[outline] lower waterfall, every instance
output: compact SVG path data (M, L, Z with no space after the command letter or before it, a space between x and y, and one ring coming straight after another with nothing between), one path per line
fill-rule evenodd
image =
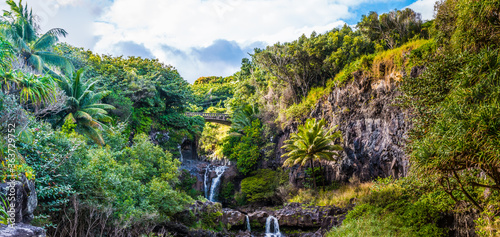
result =
M269 216L266 220L266 231L265 236L268 237L282 237L281 233L280 233L278 220L277 218L273 216Z

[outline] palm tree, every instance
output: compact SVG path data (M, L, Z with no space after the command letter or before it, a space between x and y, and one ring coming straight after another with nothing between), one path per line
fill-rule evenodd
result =
M107 91L95 92L95 86L98 81L93 79L83 80L84 68L82 68L71 78L65 77L60 80L59 85L68 97L67 104L67 108L64 112L63 121L69 120L77 124L77 130L86 135L97 143L103 146L104 142L101 134L98 130L106 127L105 122L110 122L112 118L107 115L107 109L116 109L112 105L99 103L101 99L108 95L111 92Z
M12 0L6 0L12 11L5 11L4 16L6 20L3 25L5 35L11 38L19 56L25 65L30 67L39 73L44 72L59 78L59 75L51 70L48 65L52 65L61 68L66 74L71 75L73 71L73 66L69 60L64 57L51 52L52 47L58 42L61 36L65 37L67 33L64 29L58 28L54 28L39 37L39 28L36 22L36 17L31 10L29 12L27 4L23 7L22 0L17 4Z
M335 126L329 130L325 129L326 121L323 119L317 122L315 118L311 119L308 119L304 125L299 126L297 133L292 134L283 147L288 152L282 155L282 157L288 157L282 166L293 166L299 164L300 166L304 166L309 162L313 171L312 171L314 183L314 188L316 191L316 181L314 169L314 161L319 161L323 160L332 161L336 160L343 148L339 145L333 144L336 139L342 139L342 135L340 131L332 132L339 126Z
M232 128L234 132L231 133L232 136L242 136L244 128L247 127L251 126L253 120L255 120L257 115L259 112L258 108L256 106L250 105L246 104L248 105L244 105L236 110L233 115L231 121L232 122L231 127Z
M42 103L47 104L55 101L55 93L57 85L54 79L49 75L44 75L40 76L27 73L27 74L22 73L18 71L14 76L12 80L16 85L19 91L20 101L22 103L28 105L31 103L37 110Z

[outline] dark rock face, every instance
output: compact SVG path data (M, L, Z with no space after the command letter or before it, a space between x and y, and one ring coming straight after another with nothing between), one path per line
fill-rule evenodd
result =
M15 200L13 203L15 206L15 223L23 223L28 224L34 219L33 213L37 205L37 196L34 182L30 181L23 175L21 175L21 181L14 181L15 196ZM0 183L0 191L4 197L8 197L9 187L9 183Z
M13 227L9 227L5 225L0 225L0 237L45 237L45 231L41 228L28 225L34 218L33 213L37 205L37 196L34 182L30 181L22 174L19 181L14 181L13 186L15 190L15 200L10 203L15 205L15 223ZM9 183L0 183L0 191L3 197L9 197L8 194L10 190Z
M316 107L308 117L313 117L319 119L325 118L330 128L338 124L344 139L343 143L344 151L338 162L321 162L325 169L325 177L329 183L335 181L347 182L353 176L361 181L367 181L375 178L392 176L396 178L406 176L408 169L408 160L404 150L406 134L411 127L408 117L408 113L395 105L397 97L401 95L398 86L401 74L397 73L386 76L385 79L377 80L367 77L358 72L353 74L354 79L346 85L339 88L335 88L329 95L318 102ZM305 176L303 169L295 166L290 173L290 181L298 187L302 187ZM296 128L293 126L286 128L284 133L278 140L278 147L281 147L283 143ZM412 74L418 75L423 69L412 70ZM281 150L277 154L279 158L285 151Z
M480 216L479 211L475 209L465 202L459 201L455 207L455 211L453 212L443 213L438 223L438 227L449 229L448 236L453 237L459 237L464 236L473 237L477 236L475 229L476 224L475 222Z
M275 217L277 217L279 221L280 227L291 227L324 229L327 230L331 229L334 226L339 226L345 218L345 214L347 213L348 209L340 208L334 206L330 207L307 207L297 203L292 203L279 210L274 213Z
M6 225L0 225L0 237L46 237L45 232L42 228L38 227L35 227L27 224L19 223L21 224L16 224L13 228L5 226Z

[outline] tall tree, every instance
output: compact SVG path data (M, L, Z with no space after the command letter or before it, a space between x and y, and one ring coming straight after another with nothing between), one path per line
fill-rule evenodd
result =
M422 24L421 15L408 8L401 10L396 10L380 15L375 12L370 12L368 16L363 15L361 22L357 23L357 28L368 38L372 41L385 45L386 48L391 49L399 46L408 41L416 35L420 34L422 29Z
M72 122L77 124L77 131L78 131L86 135L97 143L103 146L104 142L101 134L98 130L106 126L102 123L111 121L111 119L107 114L107 109L116 109L112 106L107 104L100 103L100 100L110 93L107 91L96 92L95 86L98 81L94 79L84 80L83 75L86 69L80 69L71 79L66 77L60 80L59 85L68 97L67 104L67 109L63 111L64 115L64 121L69 120Z
M297 165L304 166L309 162L310 165L313 171L312 173L314 182L314 188L316 191L316 179L314 169L314 161L320 161L324 160L329 161L334 161L340 154L343 149L340 145L333 144L336 139L342 139L342 135L340 131L333 132L338 127L336 126L329 130L325 128L327 122L323 119L317 122L315 118L308 119L304 125L299 126L297 133L292 134L283 147L288 152L281 156L288 159L284 162L283 166L292 166Z
M17 4L12 0L6 1L12 11L4 11L3 34L10 38L16 48L18 54L24 65L30 67L39 73L48 73L54 76L58 77L60 76L49 68L50 65L61 68L66 74L70 75L73 71L73 66L69 60L62 56L58 55L51 51L52 47L59 41L59 37L64 37L68 34L64 29L58 28L53 28L40 36L39 31L40 29L37 23L37 17L33 14L32 10L28 10L28 4L22 5L22 0Z

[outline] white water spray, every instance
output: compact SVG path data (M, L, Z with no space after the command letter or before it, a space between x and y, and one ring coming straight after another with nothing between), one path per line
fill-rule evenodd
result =
M247 228L248 231L251 232L251 228L249 218L247 214L245 217L246 218Z
M182 162L183 162L183 158L182 149L180 144L178 144L178 148L180 153L180 158L178 159Z
M209 164L206 168L204 176L204 183L205 199L206 197L208 200L209 195L208 197L209 191L208 180L208 176L210 168L210 166Z
M265 236L268 237L282 237L281 233L280 233L278 220L277 218L273 216L269 216L266 220L266 231Z
M222 176L222 175L227 168L226 166L218 166L220 167L216 167L215 170L217 177L212 180L212 184L210 189L210 193L209 200L213 202L217 201L215 199L216 193L220 180L220 179Z

